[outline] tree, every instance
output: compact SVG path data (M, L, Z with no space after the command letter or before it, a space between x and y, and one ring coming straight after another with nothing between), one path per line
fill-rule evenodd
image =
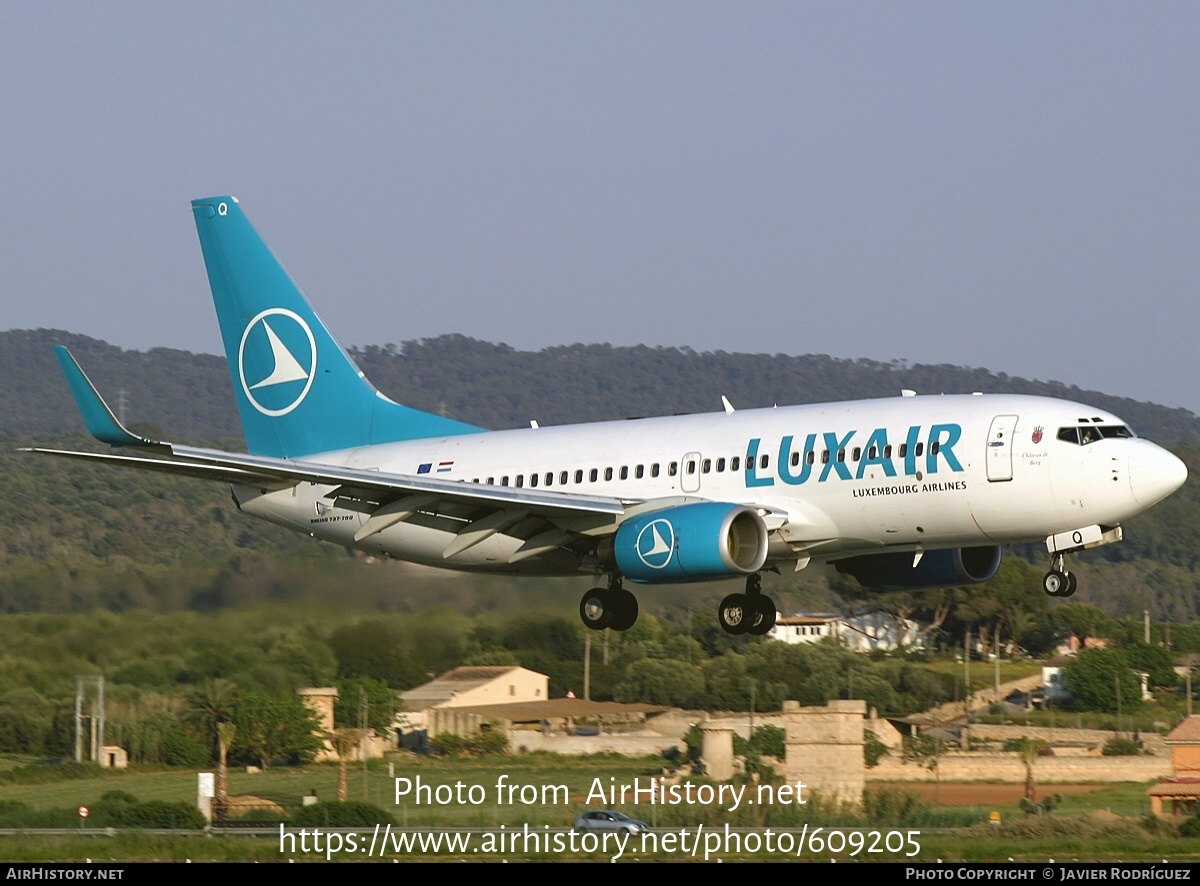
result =
M1038 757L1048 752L1048 743L1042 739L1025 738L1020 740L1020 745L1018 751L1026 772L1024 795L1025 799L1032 802L1036 800L1036 792L1034 774L1034 765Z
M335 702L335 725L341 728L361 728L362 704L365 698L367 718L366 727L383 734L390 730L397 714L403 707L403 701L399 693L393 690L383 681L364 676L341 679L337 681L338 696Z
M1080 603L1066 603L1054 609L1052 613L1053 622L1067 629L1082 641L1090 637L1105 637L1113 630L1114 624L1112 619L1103 612L1089 605Z
M1085 649L1075 660L1067 664L1065 670L1066 687L1072 696L1074 706L1078 709L1111 713L1136 710L1141 704L1141 691L1140 682L1130 667L1127 658L1121 651L1101 648Z
M338 675L345 677L363 676L381 681L392 687L414 686L424 678L424 672L414 664L404 650L400 633L392 624L379 620L370 620L336 629L328 641L338 663Z
M701 672L696 666L682 662L648 659L633 663L628 669L625 682L617 688L615 695L618 701L691 707L704 695L704 681Z
M1170 653L1161 647L1148 644L1142 641L1137 641L1126 646L1122 649L1131 667L1136 670L1148 672L1151 685L1158 687L1171 688L1178 684L1178 676L1174 670L1174 662Z
M334 731L331 737L339 762L337 789L337 798L339 802L345 802L348 798L348 778L347 765L349 760L360 745L365 736L361 730L346 728L341 728Z
M264 770L277 760L309 762L324 745L318 733L320 727L315 715L301 699L294 695L274 696L258 691L250 691L239 696L234 712L234 721L237 728L234 744L253 759L257 760Z

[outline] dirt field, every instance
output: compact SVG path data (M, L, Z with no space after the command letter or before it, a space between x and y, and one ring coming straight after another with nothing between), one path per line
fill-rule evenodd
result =
M1024 796L1024 784L941 783L938 802L943 805L988 806L1012 805L1018 802ZM1111 786L1099 784L1086 784L1072 785L1057 784L1037 787L1037 796L1078 793L1100 790ZM939 786L931 783L872 783L868 787L891 787L916 793L926 800L933 802Z

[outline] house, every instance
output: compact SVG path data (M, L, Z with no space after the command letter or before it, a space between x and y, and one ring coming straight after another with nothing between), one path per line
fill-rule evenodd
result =
M428 682L401 693L406 708L398 715L396 726L401 734L422 733L429 727L430 711L530 702L545 702L548 698L548 676L519 666L463 666L448 671Z
M773 639L792 644L818 642L830 636L853 651L868 652L875 650L891 651L901 648L922 648L924 640L917 640L921 626L912 620L896 618L879 610L854 616L842 616L830 614L802 614L778 619L768 636Z
M1043 698L1047 701L1054 703L1062 703L1070 699L1070 694L1065 684L1065 667L1072 659L1065 656L1057 656L1046 661L1042 667L1042 684Z
M1173 775L1146 789L1151 801L1151 812L1158 817L1166 817L1164 802L1171 803L1171 815L1186 816L1192 813L1200 796L1200 715L1193 715L1186 718L1166 737L1165 742L1171 753Z
M463 666L451 670L426 683L401 693L407 712L421 711L431 707L468 707L493 704L535 701L545 701L548 697L548 676L519 666Z

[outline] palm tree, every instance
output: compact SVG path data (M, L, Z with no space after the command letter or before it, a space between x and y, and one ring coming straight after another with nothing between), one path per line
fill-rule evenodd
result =
M1034 765L1038 757L1042 755L1048 746L1047 742L1042 739L1025 738L1019 752L1026 771L1024 797L1031 802L1035 801Z
M221 818L227 805L227 755L236 734L236 727L231 720L238 691L235 685L223 679L207 680L188 696L184 718L210 742L217 755L217 766L213 818Z
M347 762L359 746L364 736L364 731L357 729L343 728L334 730L331 736L339 761L337 796L338 801L345 802L348 798L348 785Z

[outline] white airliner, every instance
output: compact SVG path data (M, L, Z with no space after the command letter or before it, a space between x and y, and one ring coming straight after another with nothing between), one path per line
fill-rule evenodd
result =
M1002 395L919 396L737 411L727 402L719 413L492 432L397 404L375 390L330 334L231 196L192 202L249 454L215 451L140 438L122 427L65 348L55 350L91 433L125 454L31 450L229 482L239 510L316 537L378 555L459 570L550 575L607 574L607 583L584 594L579 611L588 628L626 630L636 622L639 605L624 584L680 583L745 576L747 590L724 598L717 617L727 632L764 634L775 624L776 606L760 591L760 571L828 562L868 587L900 589L986 582L998 570L1002 545L1045 541L1052 561L1043 586L1048 595L1070 596L1077 586L1063 555L1120 540L1122 524L1180 488L1188 475L1183 463L1102 409L1056 399Z

